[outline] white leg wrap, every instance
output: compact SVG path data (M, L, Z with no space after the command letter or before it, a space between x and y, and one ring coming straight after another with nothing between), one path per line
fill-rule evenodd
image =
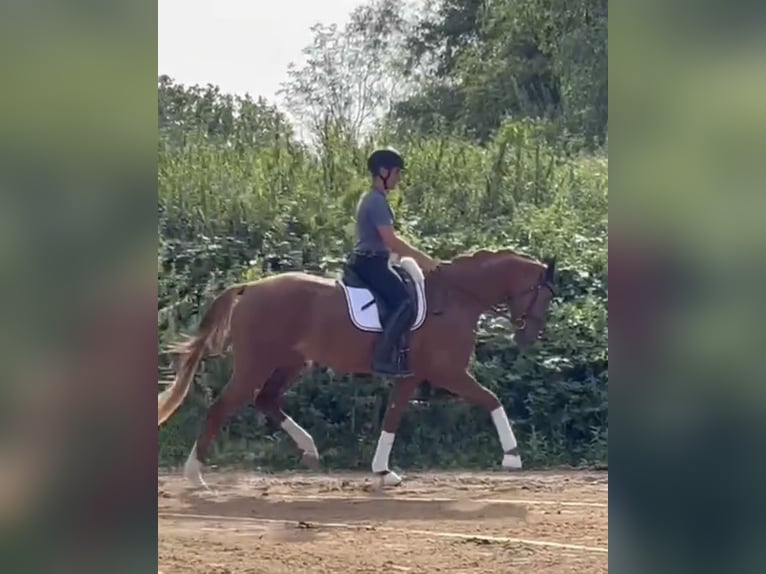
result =
M288 416L281 424L281 428L293 439L296 444L303 452L319 458L319 454L314 442L313 437L304 429Z
M202 467L203 467L197 456L197 444L196 441L188 457L184 467L184 475L193 485L207 489L208 487L201 475Z
M394 441L395 435L386 431L382 431L380 435L375 454L372 463L372 472L384 472L389 470L389 458L392 447Z
M503 452L507 452L515 448L517 444L515 437L512 431L511 426L506 413L503 407L500 406L490 413L496 427L503 451Z
M517 447L517 443L504 408L501 406L491 412L492 419L496 427L498 434L504 453L502 464L503 468L516 470L522 468L522 464L521 459L517 451L509 452Z

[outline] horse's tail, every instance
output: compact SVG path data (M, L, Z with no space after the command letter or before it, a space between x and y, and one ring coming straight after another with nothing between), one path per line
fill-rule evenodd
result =
M222 353L229 340L230 321L234 307L245 288L245 284L237 284L229 287L216 297L207 313L203 316L197 335L185 341L174 346L172 350L181 354L177 370L177 375L173 383L158 396L158 426L168 419L182 403L188 392L199 364L207 352L212 355L217 355Z

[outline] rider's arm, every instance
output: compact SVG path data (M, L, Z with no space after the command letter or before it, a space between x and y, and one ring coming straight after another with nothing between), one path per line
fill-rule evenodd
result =
M422 269L427 272L433 270L437 263L429 256L408 243L403 239L397 236L392 226L386 225L381 225L377 227L380 236L386 245L386 246L401 257L410 257L414 258Z
M369 211L369 217L371 222L376 228L384 244L392 251L402 257L412 256L425 273L432 270L436 267L436 262L432 260L429 256L412 246L402 239L397 236L393 228L393 215L387 203L383 197L375 195L370 198Z

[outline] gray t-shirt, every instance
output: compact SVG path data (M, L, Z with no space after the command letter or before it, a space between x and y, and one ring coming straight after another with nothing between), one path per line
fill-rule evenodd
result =
M383 192L372 189L362 196L357 204L356 221L356 239L355 250L364 251L374 251L384 253L390 253L379 234L377 228L379 226L393 226L393 213Z

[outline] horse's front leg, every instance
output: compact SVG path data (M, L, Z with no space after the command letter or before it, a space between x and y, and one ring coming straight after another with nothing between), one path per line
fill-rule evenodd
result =
M401 477L389 469L389 460L396 433L404 411L419 379L413 378L396 380L391 394L389 398L387 409L383 419L382 428L377 445L376 451L372 461L372 471L380 480L382 486L395 486L401 484Z
M522 464L516 439L506 412L495 393L483 386L468 372L463 371L456 373L444 374L429 380L435 386L441 387L455 394L470 404L483 407L487 410L496 429L503 452L502 467L511 470L521 469Z

